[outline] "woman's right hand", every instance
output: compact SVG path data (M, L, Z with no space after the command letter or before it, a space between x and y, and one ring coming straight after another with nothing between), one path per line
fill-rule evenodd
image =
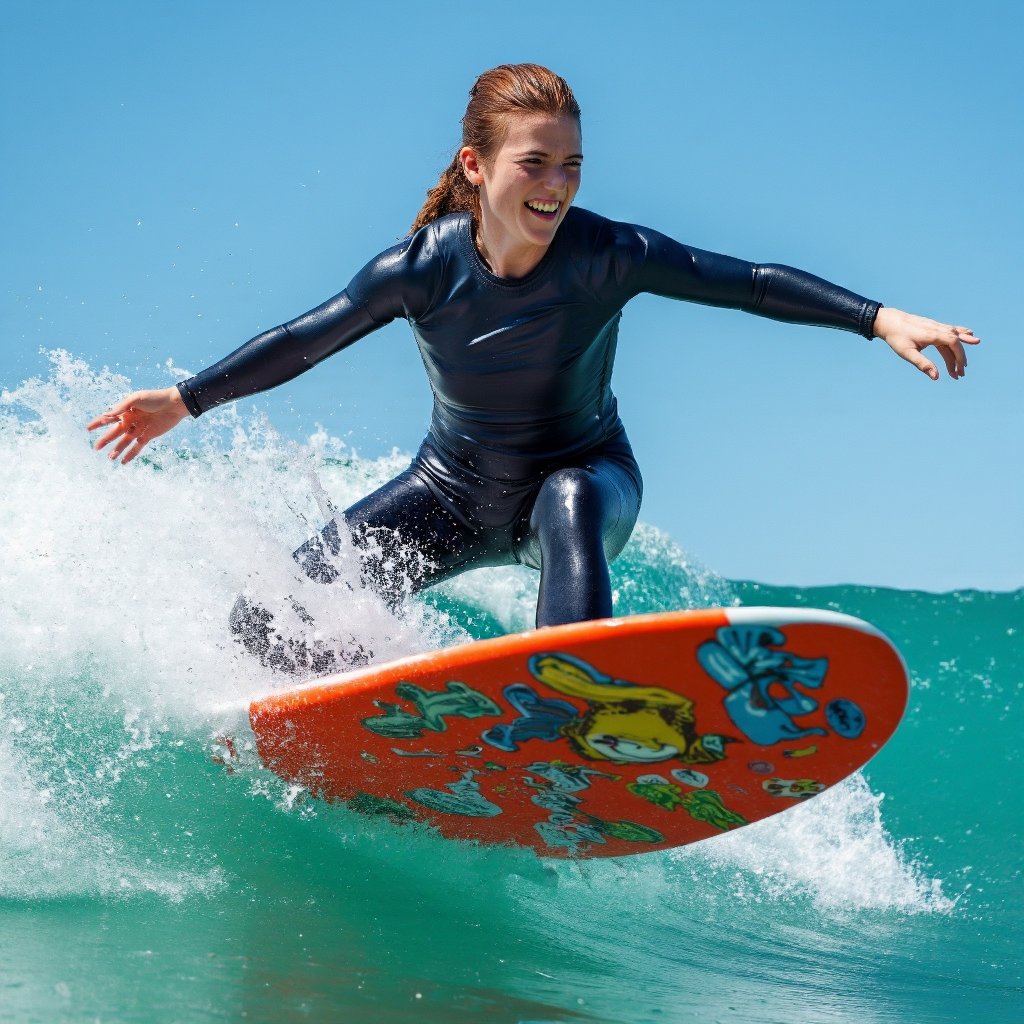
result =
M94 446L98 451L112 443L116 443L108 458L116 460L123 455L121 463L126 464L133 460L148 442L170 430L190 414L175 386L166 389L140 391L127 396L87 425L89 432L111 424L113 428L100 437Z

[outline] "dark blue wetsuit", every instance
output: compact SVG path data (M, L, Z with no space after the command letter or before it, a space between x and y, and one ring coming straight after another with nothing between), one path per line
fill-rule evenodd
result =
M212 367L177 386L194 417L222 403L280 385L397 317L409 321L435 395L431 426L421 447L407 471L345 512L345 524L365 552L364 575L385 596L418 589L472 567L520 562L542 569L539 626L611 614L607 564L625 545L638 515L642 483L609 386L622 307L641 292L749 311L779 320L853 330L870 338L878 304L803 272L779 265L758 265L684 246L657 232L571 208L540 264L526 278L510 280L493 276L475 250L469 214L448 214L373 259L339 295L292 321L261 334ZM338 551L340 523L334 521L295 554L310 576L330 583L337 576L324 551Z

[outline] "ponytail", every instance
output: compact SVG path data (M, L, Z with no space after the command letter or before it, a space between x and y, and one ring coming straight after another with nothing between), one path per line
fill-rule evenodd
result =
M480 75L470 91L470 100L463 118L462 146L473 148L486 163L500 147L507 130L507 121L516 114L533 113L580 118L580 108L566 81L545 67L534 64L500 65ZM469 211L477 221L480 215L479 195L476 188L469 183L457 154L430 191L411 228L412 233L450 212Z
M479 195L465 175L457 154L450 164L442 173L436 186L429 190L423 205L410 229L410 233L414 233L422 227L449 213L464 211L470 211L475 218L479 218Z

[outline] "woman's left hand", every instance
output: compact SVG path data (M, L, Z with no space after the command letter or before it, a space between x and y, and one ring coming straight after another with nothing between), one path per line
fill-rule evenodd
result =
M958 379L964 376L967 363L967 358L964 346L978 344L980 341L969 328L944 324L928 318L907 313L894 308L882 306L878 311L874 326L875 334L880 337L902 358L913 364L933 380L938 380L940 375L934 363L923 354L923 350L929 346L934 346L942 357L951 378Z

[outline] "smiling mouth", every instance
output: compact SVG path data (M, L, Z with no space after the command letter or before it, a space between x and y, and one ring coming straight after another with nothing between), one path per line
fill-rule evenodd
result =
M557 216L562 203L558 201L550 201L528 200L524 204L529 211L542 219L549 221L554 220Z

